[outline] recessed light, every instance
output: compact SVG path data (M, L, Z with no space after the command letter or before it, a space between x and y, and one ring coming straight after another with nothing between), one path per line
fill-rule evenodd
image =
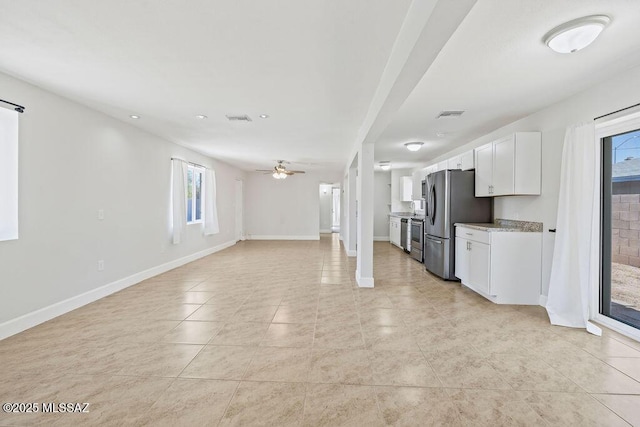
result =
M209 118L205 115L196 115L195 117L198 119L206 119Z
M260 114L259 117L263 119L269 118L269 115L265 114Z
M390 164L388 163L384 163L386 164L380 164L380 168L385 171L389 170L390 168Z
M130 115L129 117L132 119L140 119L140 116L136 115Z
M424 143L422 142L410 142L404 144L406 148L410 151L417 151L421 148Z
M586 47L592 43L599 35L605 27L611 20L607 15L592 15L573 20L557 26L546 34L543 39L547 46L556 52L561 53L573 53Z

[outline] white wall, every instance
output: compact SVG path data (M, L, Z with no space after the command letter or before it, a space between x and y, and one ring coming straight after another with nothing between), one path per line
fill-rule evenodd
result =
M510 124L440 157L436 161L447 158L516 131L542 131L542 194L538 196L520 196L498 197L494 199L494 217L499 218L516 219L543 222L544 226L543 243L542 294L547 295L555 235L547 231L556 227L556 221L558 201L560 169L565 130L567 126L581 122L588 122L599 116L636 104L640 98L640 67L636 67L610 80L597 85L527 117Z
M391 198L391 171L376 171L374 174L374 240L389 240L389 218Z
M391 169L391 212L408 212L412 211L412 206L411 202L405 202L401 201L402 194L401 181L401 177L406 176L412 176L412 169Z
M318 190L320 183L323 179L313 173L299 174L287 178L283 180L277 180L267 174L255 173L248 173L245 188L245 218L246 234L248 239L301 239L306 240L319 239L319 203Z
M244 178L244 172L146 133L130 125L8 76L0 74L0 92L4 98L26 105L26 112L20 116L19 179L19 240L0 243L0 332L16 325L16 318L53 305L152 268L204 251L234 242L234 187L236 178ZM189 225L186 241L178 245L171 245L169 224L171 156L178 157L214 168L216 172L218 209L221 233L213 236L202 237L201 225ZM97 272L97 262L104 259L105 271ZM97 209L104 209L104 221L97 220Z
M329 184L320 184L319 189L319 229L321 233L327 233L331 232L332 224L332 206L333 202L332 189L333 186Z

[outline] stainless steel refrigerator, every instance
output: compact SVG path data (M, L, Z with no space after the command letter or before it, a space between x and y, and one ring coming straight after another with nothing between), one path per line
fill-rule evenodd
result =
M475 198L475 184L474 171L450 170L443 170L429 174L426 182L427 186L426 197L427 206L424 233L424 263L427 270L447 280L456 280L454 273L455 269L455 223L486 223L491 222L491 198Z

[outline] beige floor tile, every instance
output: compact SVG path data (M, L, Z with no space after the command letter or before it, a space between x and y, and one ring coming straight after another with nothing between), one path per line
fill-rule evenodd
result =
M221 426L247 426L252 425L275 426L298 426L302 423L305 394L305 385L293 383L259 382L248 381L240 383L220 423Z
M413 336L407 328L403 326L381 326L363 325L362 329L365 339L366 347L373 350L392 350L417 351L421 351Z
M272 320L273 323L307 323L314 324L316 320L317 303L312 303L310 304L302 304L280 305Z
M162 339L163 342L194 344L207 344L223 326L225 324L221 322L187 321L183 321L166 335Z
M400 311L395 309L381 308L367 308L359 311L360 322L363 327L370 326L405 326L402 316Z
M181 425L206 426L216 426L222 417L239 383L235 381L203 380L192 379L177 379L171 385L159 398L148 411L145 423L155 426L177 426Z
M485 426L489 427L505 425L539 426L546 426L547 424L539 414L527 403L530 393L522 392L491 390L476 390L466 389L464 390L448 390L459 411L463 425L474 426Z
M632 378L639 382L640 382L640 358L608 358L604 360L608 365L613 367Z
M364 340L362 334L360 324L319 323L317 322L314 337L314 347L321 348L332 348L336 349L345 348L364 348Z
M374 384L371 362L371 355L369 350L359 349L321 349L317 348L313 350L308 381L314 383L331 383L354 384Z
M237 311L239 307L232 305L218 305L204 304L185 320L194 321L202 321L225 322L229 321Z
M511 386L507 383L491 365L488 360L482 358L477 355L469 354L440 354L435 356L427 355L427 360L442 383L444 387L455 388L497 389L512 390Z
M241 323L226 323L223 327L209 343L215 345L250 345L257 346L262 340L269 326L269 323L251 323L243 322Z
M139 349L138 352L128 365L124 366L117 374L121 375L148 376L177 377L182 371L195 357L203 347L202 345L159 343L154 343Z
M266 334L260 344L260 346L283 347L311 347L313 343L314 331L316 327L312 324L298 324L276 323L272 323L269 327Z
M402 426L410 427L418 425L423 426L447 426L460 425L461 421L458 409L454 402L444 390L412 387L376 387L378 406L385 425Z
M546 363L534 357L510 354L495 354L487 358L487 359L492 366L511 387L516 390L552 391L561 392L583 392L581 388Z
M380 426L384 425L378 410L375 389L369 386L364 386L333 384L310 384L307 389L305 402L303 426Z
M373 374L373 380L376 385L413 386L424 387L441 387L442 385L440 381L431 367L425 359L421 352L391 351L372 351L370 359L371 367Z
M267 323L271 322L279 306L243 306L238 309L234 315L229 321L232 322L263 322Z
M261 381L302 382L306 382L308 377L311 360L311 350L302 348L291 348L261 347L256 351L248 368L244 376L244 380Z
M240 380L244 375L256 351L256 347L230 346L221 346L207 345L189 364L181 373L179 377L194 378L236 380Z
M633 426L640 426L640 395L618 395L596 394L593 396L627 422Z
M183 320L190 316L197 310L202 306L199 304L180 304L173 303L167 304L161 306L156 310L150 313L148 317L152 319L165 320Z
M628 427L628 424L618 415L600 403L593 397L585 393L548 393L536 392L526 399L529 404L548 425L555 426L603 426L612 427L623 426Z

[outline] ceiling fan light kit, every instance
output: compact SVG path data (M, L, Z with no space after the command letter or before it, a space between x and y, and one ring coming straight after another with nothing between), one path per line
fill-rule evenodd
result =
M567 22L556 27L547 33L544 37L544 43L551 49L559 53L574 53L590 45L599 35L610 22L611 20L607 15L591 15Z
M287 170L284 165L285 161L283 160L278 160L276 166L271 170L255 170L258 172L263 172L267 174L271 174L274 179L279 179L279 180L287 178L287 176L296 174L296 173L304 175L305 171L297 170Z

